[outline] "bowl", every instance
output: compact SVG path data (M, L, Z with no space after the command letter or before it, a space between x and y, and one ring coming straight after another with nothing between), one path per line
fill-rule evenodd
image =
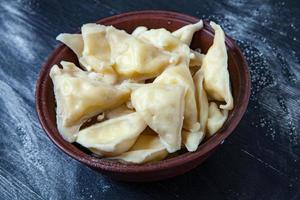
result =
M228 53L228 67L230 75L233 96L235 105L232 111L230 111L228 118L221 129L212 137L201 144L195 152L185 152L177 156L162 161L140 165L124 164L94 157L87 151L75 144L69 143L62 138L57 130L56 121L55 101L52 81L49 76L49 72L52 66L59 63L62 60L73 62L79 66L76 55L64 44L60 44L52 53L46 62L42 67L36 85L36 108L39 119L42 126L47 135L57 147L68 155L93 169L113 178L126 181L135 181L139 182L160 180L176 176L184 173L194 168L199 165L214 152L217 148L233 131L238 124L247 108L250 92L250 76L247 64L243 55L233 39L227 36L225 40ZM122 29L130 33L138 26L145 26L149 28L164 28L173 31L185 25L196 22L200 19L188 15L174 12L164 11L153 11L140 11L121 14L102 19L96 22L106 25L112 25L119 29ZM204 28L195 34L191 46L193 48L201 48L202 52L206 53L213 41L214 33L208 22L204 22Z

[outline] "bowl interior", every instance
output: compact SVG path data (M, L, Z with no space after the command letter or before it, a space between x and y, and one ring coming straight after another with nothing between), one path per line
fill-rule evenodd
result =
M55 101L52 81L49 76L49 72L52 66L59 63L62 60L73 62L79 67L78 58L69 48L64 45L60 45L51 55L43 67L40 73L36 88L36 106L40 121L46 133L55 144L66 153L76 159L92 167L113 171L143 171L159 169L177 165L207 154L211 150L220 144L234 129L240 120L247 107L250 91L250 85L248 68L244 58L239 49L232 39L226 36L226 43L228 54L228 67L230 75L232 89L234 100L234 109L230 112L227 120L222 128L211 138L200 145L195 153L187 152L172 158L167 159L156 163L150 163L142 165L128 165L96 158L76 145L66 142L60 135L56 127L56 122ZM112 25L119 29L122 29L130 33L138 26L145 26L149 28L165 28L171 32L185 25L197 22L199 19L182 14L172 12L158 11L143 11L141 12L134 12L118 15L100 20L97 22L105 25ZM206 21L203 29L195 33L191 46L193 49L200 48L203 53L207 53L208 48L212 45L214 32Z

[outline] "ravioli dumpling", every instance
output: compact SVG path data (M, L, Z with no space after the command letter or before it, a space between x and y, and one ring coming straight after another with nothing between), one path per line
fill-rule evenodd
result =
M137 37L142 33L148 30L148 28L144 26L140 26L136 28L135 29L131 34L133 36Z
M140 113L143 118L151 129L158 133L159 136L162 143L170 153L174 152L180 149L181 143L181 131L183 122L184 102L185 88L179 85L159 84L155 84L153 83L137 89L132 92L131 97L132 104L138 113Z
M179 39L174 36L167 30L163 28L159 28L161 29L151 29L147 31L145 31L139 34L138 37L139 38L144 41L157 47L158 48L171 53L170 62L174 65L184 65L184 67L189 65L190 48L186 44L182 43Z
M124 104L116 108L109 110L108 109L105 113L105 117L108 119L110 119L122 116L128 114L132 113L135 111L131 109L130 109Z
M181 28L173 32L172 31L172 36L173 35L179 39L179 40L188 45L190 45L191 42L194 34L196 32L203 28L203 22L201 19L200 21L194 24L191 24L184 26Z
M68 142L74 142L78 131L80 127L87 119L104 111L118 106L127 101L130 95L130 90L126 89L118 89L117 87L105 84L99 80L97 74L83 71L77 67L72 63L63 61L61 64L64 68L62 69L55 65L51 68L50 75L52 79L54 87L54 91L57 105L56 113L57 113L56 119L59 132Z
M180 44L180 40L173 36L172 35L169 31L163 28L159 28L161 29L152 29L141 32L138 34L138 38L155 46L158 48L171 52L175 50Z
M205 56L206 55L202 54L201 53L194 50L191 50L190 57L190 61L189 65L190 67L201 66L203 62L203 60Z
M137 89L146 85L148 84L142 83L133 82L126 80L122 82L118 85L122 88L126 88L131 90L132 91L136 90Z
M135 112L130 114L118 117L111 119L105 121L91 126L80 131L79 132L77 137L76 142L89 149L93 152L102 156L115 156L127 151L135 142L138 137L143 131L147 126L140 114Z
M231 92L230 84L229 73L227 69L227 58L228 60L227 53L225 43L225 38L224 33L220 26L212 22L210 24L214 30L215 34L213 44L209 49L203 60L202 68L204 72L204 87L207 92L208 96L215 100L221 101L225 101L227 103L224 105L220 105L221 109L231 110L233 107L233 98Z
M195 89L192 77L188 68L186 67L171 67L167 69L164 72L154 80L154 83L171 84L176 84L181 85L187 89L185 96L185 104L184 115L183 128L190 131L198 131L200 127L199 126L197 112L197 106L195 96Z
M192 132L184 130L182 130L182 142L185 146L189 152L191 152L196 151L199 145L204 138L205 134L204 132L199 130L199 131Z
M128 163L140 164L150 162L163 160L168 154L168 152L164 146L162 144L157 134L156 133L152 133L153 131L146 129L138 138L134 145L130 148L128 152L125 152L118 156L110 158L111 159L115 159Z
M207 96L203 85L204 79L204 74L202 70L200 69L194 76L193 78L196 90L196 98L198 110L198 118L200 122L200 130L205 133L206 131L206 127L208 116L208 110L209 106Z
M90 24L86 24L82 26L81 31L84 44L83 53L83 57L81 61L84 67L89 71L93 70L98 71L102 69L97 69L106 66L111 66L112 64L110 61L110 47L107 41L106 36L106 31L107 27L99 24L95 24L91 23Z
M155 77L161 73L169 64L170 55L149 44L144 42L133 36L123 31L116 29L113 27L107 27L107 40L110 46L111 52L111 59L114 64L114 69L123 77L129 79L140 80L144 80Z
M56 37L56 41L57 40L63 43L69 47L77 56L79 59L82 55L83 49L83 39L81 34L75 34L61 33Z
M210 137L214 134L222 127L228 116L228 110L220 110L217 105L216 103L212 102L209 105L209 110L207 124L208 133L208 137Z
M112 66L113 64L110 59L110 54L111 50L106 38L106 33L107 27L102 25L90 23L83 25L81 29L84 46L82 54L82 57L78 58L81 64L87 71L94 71L101 74L105 79L105 81L112 84L116 82L118 77Z
M188 131L184 130L182 131L183 143L189 151L194 151L196 150L203 139L205 135L207 119L208 117L208 102L207 97L205 91L203 87L203 73L200 69L194 76L193 78L196 90L196 99L198 111L198 119L200 123L200 130L192 131Z

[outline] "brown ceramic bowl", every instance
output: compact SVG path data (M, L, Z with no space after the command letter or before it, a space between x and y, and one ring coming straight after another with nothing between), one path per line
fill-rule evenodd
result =
M129 181L151 181L164 179L182 174L194 168L203 162L207 157L211 155L218 146L230 135L241 119L247 107L250 93L250 77L247 64L244 57L236 43L230 37L226 36L226 43L228 54L229 69L235 106L224 125L213 137L201 144L195 152L186 152L174 157L159 162L140 165L128 165L94 157L89 153L81 148L77 145L66 142L60 135L56 127L55 106L55 100L53 90L53 85L49 75L50 68L55 64L57 64L62 60L70 61L78 64L78 61L74 53L66 46L61 44L55 49L41 69L36 87L36 109L43 128L50 139L65 153L84 164L104 174L117 179ZM106 25L112 25L119 29L126 30L129 34L138 26L145 26L149 28L164 28L173 31L187 24L194 23L200 19L183 14L165 11L137 11L118 15L102 19L97 22ZM200 48L205 54L212 43L214 34L212 29L207 22L204 22L204 28L196 33L192 42L192 48Z

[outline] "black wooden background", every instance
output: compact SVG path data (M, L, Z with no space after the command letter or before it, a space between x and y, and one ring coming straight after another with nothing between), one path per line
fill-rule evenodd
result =
M0 0L0 199L173 199L264 199L269 200L273 199L296 200L300 199L300 76L300 1L252 0L233 0L211 1L207 0L175 1L154 0L148 1L118 0L86 1L57 0L53 1L23 0ZM72 159L56 148L43 132L37 118L34 105L35 83L41 66L51 52L59 43L54 39L60 32L76 32L82 24L95 21L101 18L124 12L144 9L172 10L185 13L220 23L227 33L237 41L247 58L251 71L253 88L249 107L244 117L232 136L228 138L219 150L203 164L194 170L184 175L164 181L152 183L132 183L118 182L105 177Z

